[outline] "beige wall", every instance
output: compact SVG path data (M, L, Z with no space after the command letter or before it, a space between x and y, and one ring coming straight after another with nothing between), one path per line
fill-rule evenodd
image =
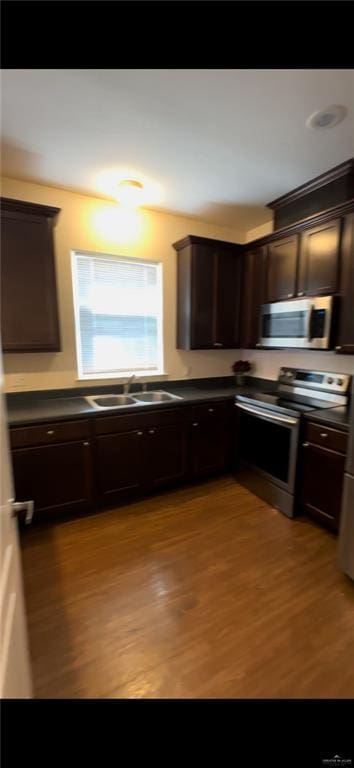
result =
M354 356L338 355L333 352L325 352L306 350L283 351L279 350L242 350L242 357L249 360L252 364L252 370L250 374L261 378L276 379L281 366L296 367L321 371L327 371L354 374Z
M250 242L259 238L267 236L273 232L273 219L253 229L248 231L247 234L246 242Z
M11 179L2 179L2 194L6 196L60 207L61 211L55 231L56 258L62 349L60 353L10 354L4 355L5 379L5 391L13 391L80 386L77 377L70 258L70 251L78 249L158 260L163 263L164 323L164 355L165 371L171 379L229 375L231 362L242 355L236 351L209 351L184 352L176 350L176 254L171 244L190 233L235 242L245 242L244 232L205 224L193 219L141 210L132 215L132 220L120 219L120 208L116 204L63 190Z
M77 375L70 259L71 250L79 249L158 260L163 263L164 319L164 361L167 378L174 379L229 375L231 363L238 357L249 359L253 365L252 374L264 378L276 378L281 365L354 373L354 359L329 352L293 351L221 350L185 352L176 349L176 256L172 243L190 233L237 242L247 242L272 230L270 225L263 225L249 232L246 239L242 231L209 225L192 219L142 210L133 214L131 220L121 219L119 207L113 203L50 187L9 179L2 179L2 195L60 207L61 211L55 231L56 258L62 349L60 353L14 354L4 355L5 378L5 391L74 387L90 383L77 381ZM106 379L94 384L112 381Z

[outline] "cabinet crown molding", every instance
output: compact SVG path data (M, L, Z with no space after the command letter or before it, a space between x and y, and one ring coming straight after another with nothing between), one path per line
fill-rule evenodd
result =
M224 249L229 248L234 250L241 247L239 243L234 243L234 242L218 240L213 238L208 238L190 234L185 237L177 242L173 243L173 247L177 252L190 245L194 244L205 245L209 245L215 248L222 248Z
M52 219L54 225L61 210L60 208L14 199L13 198L1 197L0 202L1 213L15 213Z
M350 159L338 165L322 174L295 188L289 192L268 203L267 206L272 209L276 209L301 198L309 193L319 189L340 178L346 176L354 177L354 158L350 158Z

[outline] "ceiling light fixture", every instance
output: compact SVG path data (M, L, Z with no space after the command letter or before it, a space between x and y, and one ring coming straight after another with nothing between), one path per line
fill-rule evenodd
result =
M332 105L324 109L315 112L306 120L306 126L315 130L320 129L328 129L333 127L343 120L347 114L347 108L342 105Z
M140 181L132 179L125 179L120 182L118 186L118 193L117 195L119 202L130 207L136 207L141 203L142 199L143 184Z

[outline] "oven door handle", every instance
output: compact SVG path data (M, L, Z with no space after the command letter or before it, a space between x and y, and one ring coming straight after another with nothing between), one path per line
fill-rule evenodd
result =
M281 422L289 425L290 426L294 426L298 424L298 419L279 415L271 414L271 415L262 410L246 405L241 404L237 402L236 407L241 409L254 415L260 416L262 418L266 420L271 421Z

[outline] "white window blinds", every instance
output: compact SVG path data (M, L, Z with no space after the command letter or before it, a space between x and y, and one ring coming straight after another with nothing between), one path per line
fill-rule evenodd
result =
M162 297L161 264L120 257L91 254L76 253L72 256L76 334L79 376L85 378L113 377L130 373L163 372L162 357Z

